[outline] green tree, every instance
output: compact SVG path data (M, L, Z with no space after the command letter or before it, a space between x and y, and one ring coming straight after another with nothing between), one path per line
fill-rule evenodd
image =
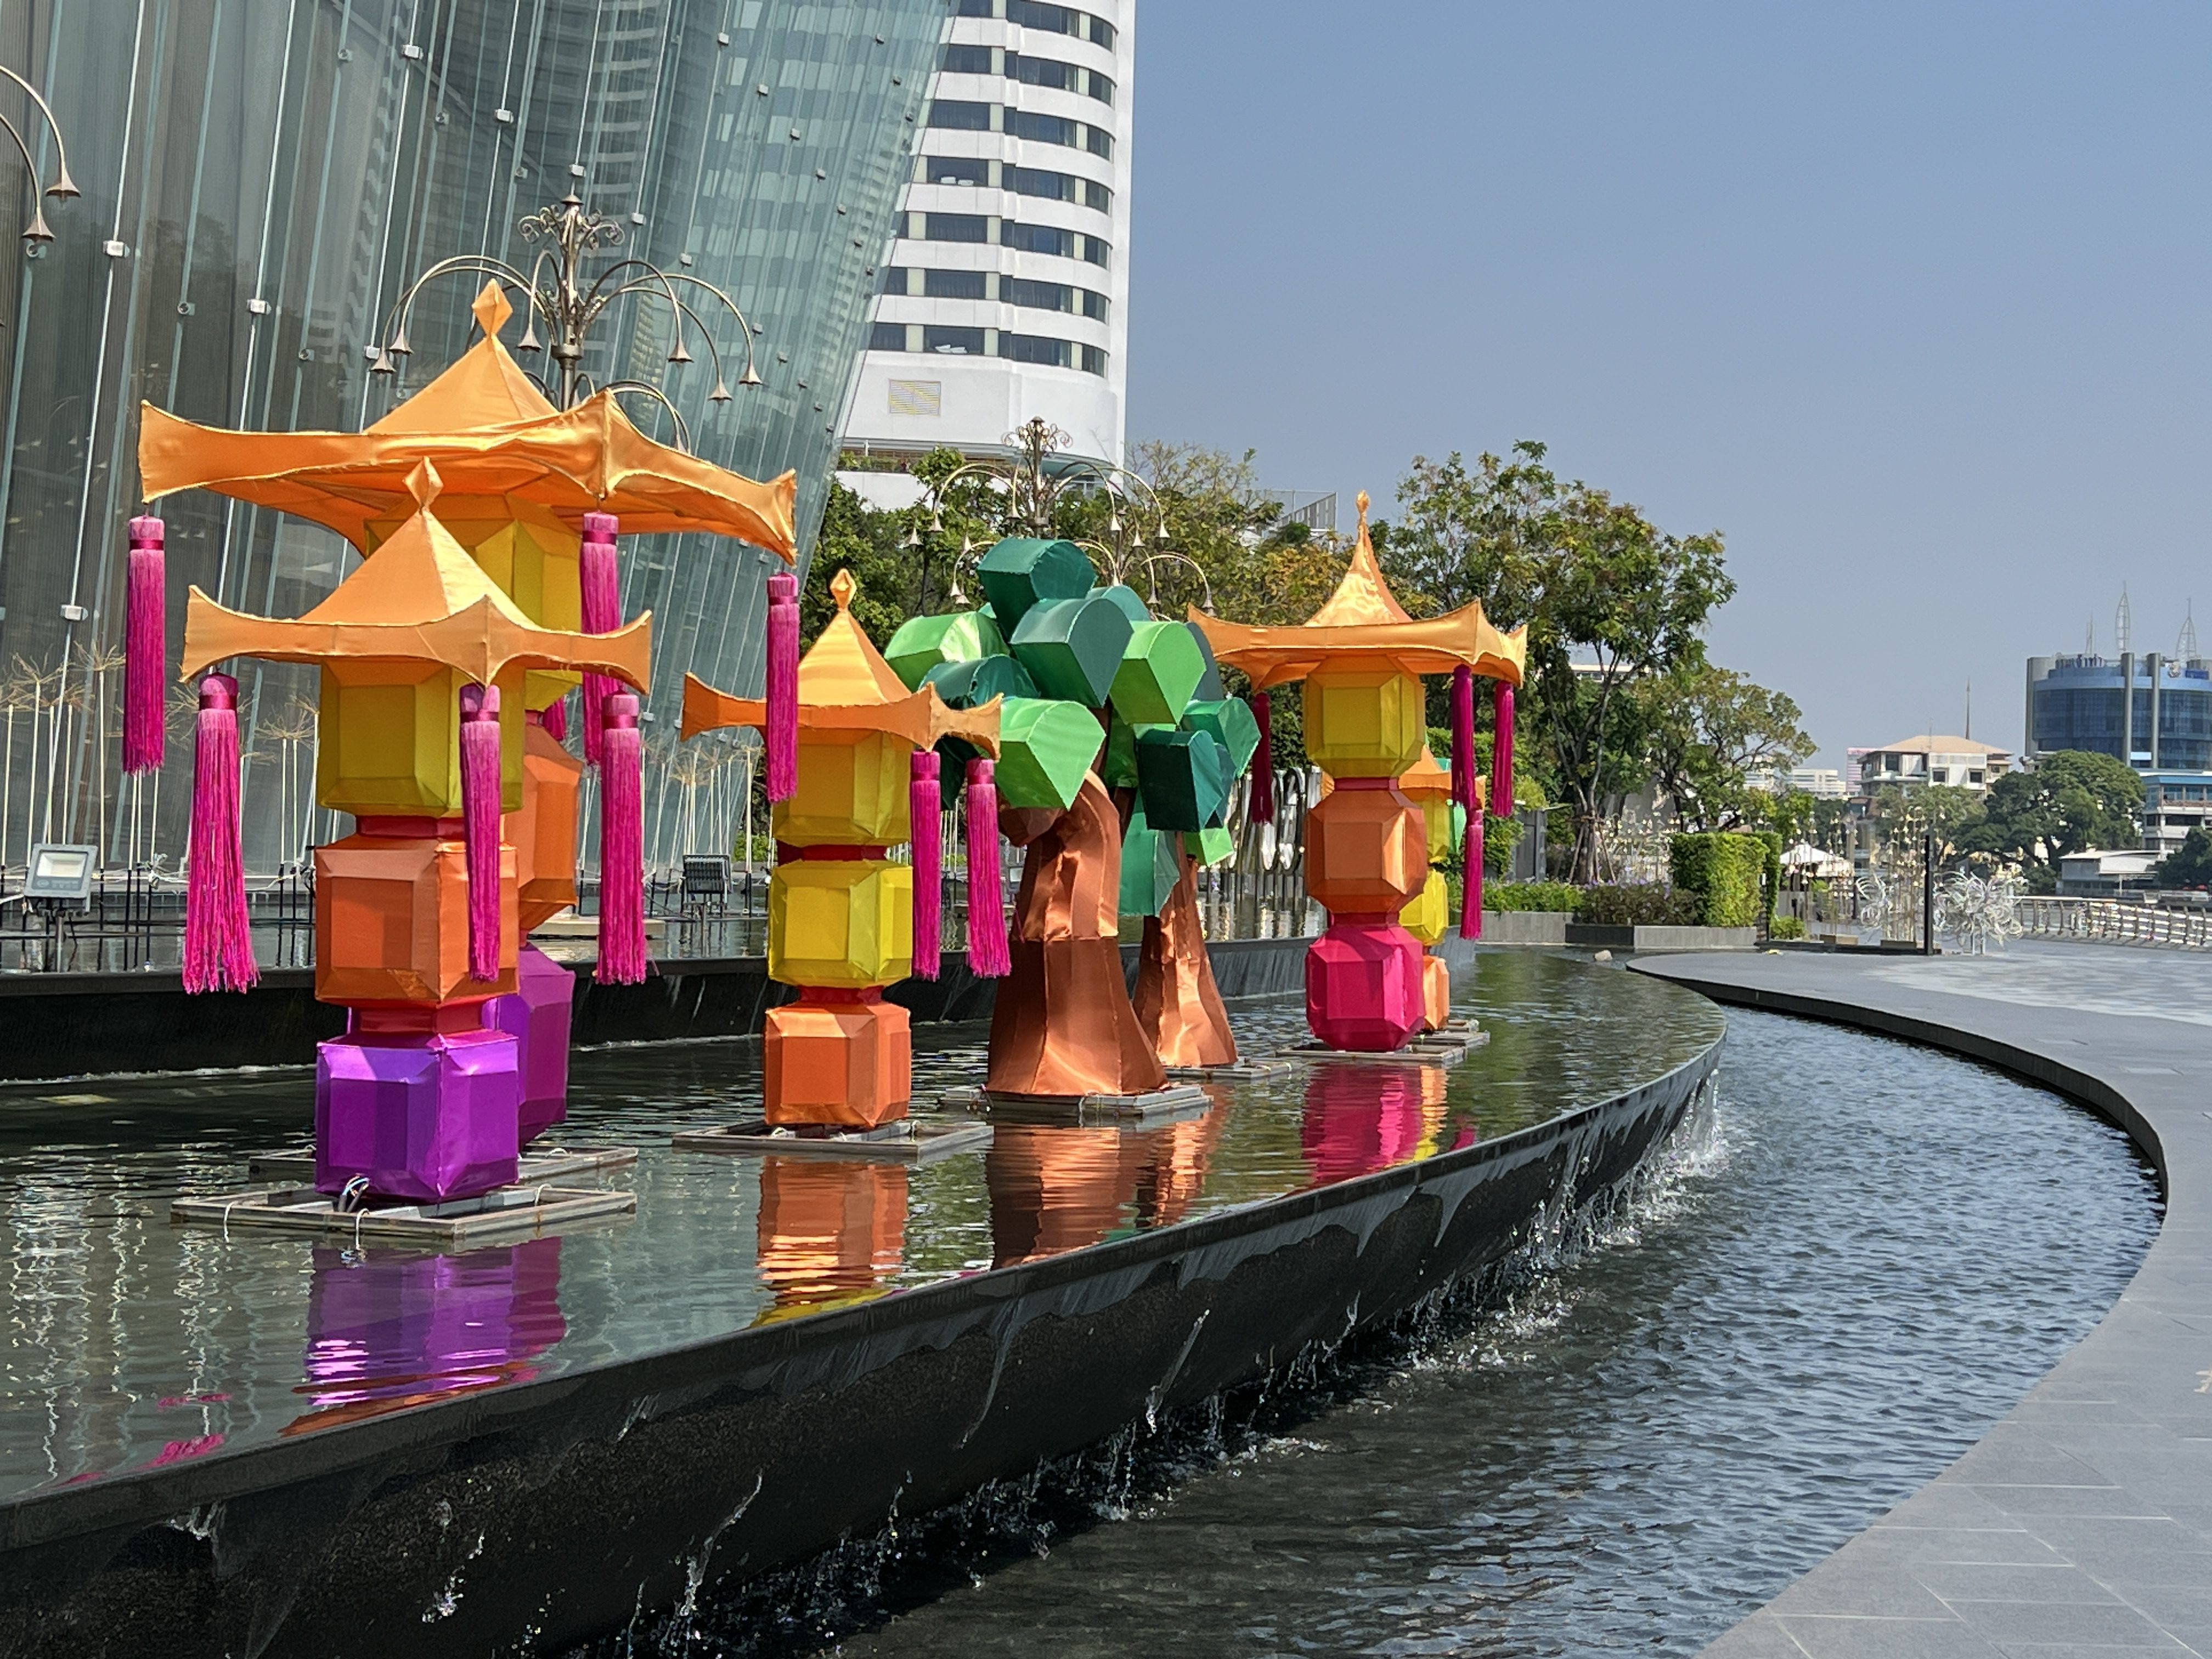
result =
M2154 871L2154 880L2160 886L2202 889L2212 885L2212 830L2200 825L2191 830L2180 848L2160 861Z
M1417 457L1399 492L1404 517L1388 529L1379 550L1407 609L1448 610L1477 599L1502 629L1528 623L1528 725L1550 755L1555 795L1572 813L1572 873L1583 881L1594 875L1597 822L1611 804L1645 781L1650 709L1629 692L1634 683L1702 659L1701 634L1713 610L1734 593L1717 532L1681 538L1660 530L1638 509L1580 481L1563 482L1545 465L1546 446L1522 440L1508 461L1485 453L1471 470L1456 453L1440 463Z
M2039 887L2055 880L2059 860L2068 854L2094 848L2124 848L2136 845L2143 798L2142 777L2117 758L2086 751L2064 750L2042 756L2034 770L2007 774L1991 784L1980 823L1967 826L1955 837L1960 851L1988 854L2021 865Z
M1801 712L1790 696L1759 686L1742 674L1705 662L1700 653L1663 674L1641 681L1633 689L1647 732L1649 760L1654 781L1672 797L1685 829L1731 830L1747 825L1773 828L1790 839L1789 828L1771 823L1775 794L1753 787L1753 778L1796 766L1814 750L1813 741L1800 724Z
M839 569L849 569L860 586L853 613L873 639L886 640L914 611L918 599L918 568L911 551L902 544L908 528L903 514L876 510L832 477L822 523L800 597L802 638L811 642L834 615L836 608L829 586Z

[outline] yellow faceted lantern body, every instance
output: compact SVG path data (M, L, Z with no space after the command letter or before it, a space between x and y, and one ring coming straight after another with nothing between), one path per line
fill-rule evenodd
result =
M909 759L915 745L898 736L883 731L802 730L799 735L796 787L792 797L772 808L772 827L775 840L787 846L889 846L909 840Z
M769 978L785 985L860 989L897 981L911 973L913 874L911 866L886 860L799 859L779 863L772 877L769 900Z
M1440 943L1448 928L1449 915L1449 887L1443 872L1431 868L1421 893L1400 912L1398 922L1425 948Z
M321 666L317 791L321 805L360 815L454 817L462 811L459 745L460 672L437 664L398 659L333 659ZM502 811L520 809L523 767L522 671L501 676Z
M1334 778L1398 777L1419 758L1425 742L1424 693L1420 678L1386 663L1346 660L1325 665L1308 676L1304 693L1305 747L1311 762Z

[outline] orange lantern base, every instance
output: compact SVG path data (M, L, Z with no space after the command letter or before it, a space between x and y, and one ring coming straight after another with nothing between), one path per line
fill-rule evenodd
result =
M910 1023L907 1010L882 1000L879 988L855 993L805 987L799 1001L770 1010L764 1018L764 1090L767 1123L771 1127L873 1127L906 1116L912 1092Z

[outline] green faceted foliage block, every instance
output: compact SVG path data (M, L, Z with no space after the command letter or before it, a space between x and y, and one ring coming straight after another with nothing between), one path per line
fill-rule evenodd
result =
M1152 620L1152 614L1139 596L1124 584L1101 584L1091 590L1093 596L1109 599L1120 608L1133 626Z
M981 559L977 569L999 626L1011 638L1032 607L1048 602L1083 598L1091 592L1097 574L1088 557L1071 541L1010 537L999 542Z
M1137 788L1139 785L1135 746L1138 738L1144 732L1169 729L1154 724L1133 727L1117 716L1113 719L1109 729L1102 778L1109 788Z
M912 617L899 627L884 650L885 660L910 690L917 689L932 669L941 664L989 657L1005 653L1005 642L995 623L976 611Z
M1190 842L1190 848L1201 867L1212 867L1224 862L1234 856L1235 844L1231 833L1224 827L1209 827L1196 833Z
M1134 625L1111 682L1111 698L1116 713L1131 724L1174 725L1180 718L1204 674L1204 659L1185 623L1149 620Z
M1219 701L1229 695L1223 682L1210 642L1201 629L1193 623L1185 623L1201 652L1206 665L1205 672L1193 696L1195 701Z
M1231 775L1226 750L1207 732L1157 729L1139 735L1136 745L1140 795L1149 823L1159 828L1194 833L1223 822Z
M1065 810L1072 806L1100 749L1103 733L1095 715L1075 703L1057 700L1010 698L1000 707L1000 750L994 773L1001 804L1010 806Z
M1148 823L1142 806L1133 811L1123 840L1119 908L1121 916L1158 916L1167 905L1180 876L1181 836L1173 831L1157 828Z
M1220 744L1228 755L1232 777L1243 775L1257 748L1260 735L1256 719L1243 699L1224 698L1214 701L1194 701L1188 707L1180 723L1185 730L1206 732Z
M1010 650L1044 695L1098 708L1106 703L1132 635L1131 623L1110 599L1086 597L1038 603L1026 613L1010 637Z
M973 708L987 702L994 696L1036 697L1037 690L1027 672L1009 655L991 655L972 659L937 663L923 678L922 683L934 687L944 702L954 708Z

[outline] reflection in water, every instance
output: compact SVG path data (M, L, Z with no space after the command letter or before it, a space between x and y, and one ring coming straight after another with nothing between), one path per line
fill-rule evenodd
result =
M313 1116L312 1076L275 1073L0 1086L0 1277L8 1287L8 1318L0 1321L0 1498L179 1457L266 1443L316 1395L341 1386L302 1368L312 1340L337 1322L308 1305L318 1280L361 1273L292 1237L170 1227L166 1216L174 1193L236 1190L249 1157L297 1137ZM571 1145L640 1147L618 1183L638 1193L638 1212L617 1224L571 1228L560 1243L559 1308L568 1332L531 1360L539 1377L635 1358L751 1325L781 1294L794 1305L805 1293L770 1280L751 1237L759 1175L754 1160L703 1157L668 1146L671 1133L729 1121L732 1099L758 1095L758 1047L671 1043L579 1052L563 1137ZM925 1286L1091 1237L1219 1214L1311 1187L1316 1177L1304 1135L1307 1074L1216 1085L1234 1109L1109 1139L1116 1146L1102 1214L1048 1241L1036 1237L1042 1159L1030 1170L1026 1228L1005 1200L1020 1132L991 1167L1002 1191L996 1218L983 1158L956 1156L908 1170L902 1247L884 1291ZM1477 1115L1486 1140L1649 1079L1717 1040L1722 1017L1700 998L1659 981L1534 953L1482 952L1462 1007L1480 1014L1494 1041L1450 1069L1444 1145ZM917 1096L974 1082L986 1064L979 1027L922 1027L915 1032ZM1240 1046L1261 1054L1307 1036L1302 1001L1242 1003L1231 1012ZM386 1251L368 1264L425 1259Z
M298 1433L356 1422L437 1400L530 1378L538 1373L532 1361L562 1339L568 1330L559 1304L561 1239L549 1236L511 1246L429 1256L317 1247L313 1252L304 1382L295 1389L313 1406L283 1431Z
M995 1267L1006 1267L1079 1249L1142 1227L1164 1226L1182 1219L1205 1188L1209 1165L1228 1115L1227 1091L1208 1089L1213 1103L1203 1115L1152 1129L1065 1125L998 1124L986 1163Z
M873 1297L903 1267L904 1237L908 1202L908 1171L903 1164L769 1156L761 1158L758 1256L762 1277L774 1291L774 1304L756 1322L769 1322Z
M1414 1158L1473 1144L1476 1137L1473 1127L1462 1127L1447 1144L1445 1115L1447 1074L1442 1066L1323 1061L1312 1067L1306 1086L1301 1139L1317 1185L1326 1185L1372 1173Z

